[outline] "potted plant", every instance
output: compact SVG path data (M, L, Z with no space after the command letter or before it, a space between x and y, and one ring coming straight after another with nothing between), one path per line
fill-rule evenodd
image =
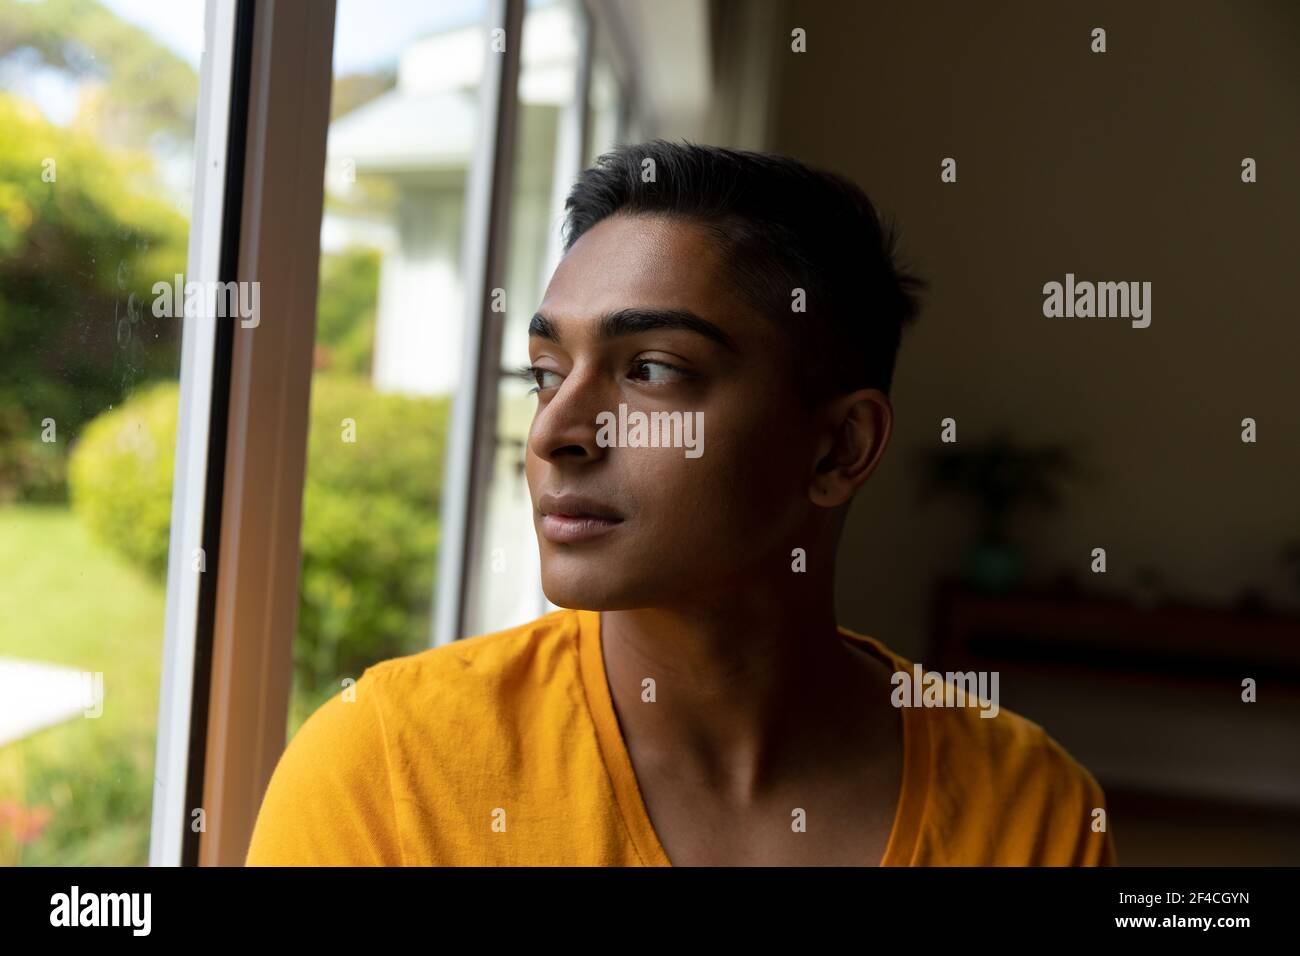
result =
M922 478L918 490L918 505L939 497L952 496L967 500L977 507L979 521L977 535L966 553L965 578L970 584L984 591L1005 591L1016 585L1023 575L1025 562L1022 548L1009 537L1009 526L1014 515L1027 507L1037 506L1049 510L1059 509L1061 480L1079 474L1079 462L1067 448L1058 445L1032 446L1019 444L1003 433L981 442L946 444L918 452Z

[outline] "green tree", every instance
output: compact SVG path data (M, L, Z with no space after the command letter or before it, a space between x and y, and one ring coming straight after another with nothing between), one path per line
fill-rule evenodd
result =
M321 256L316 339L318 368L368 377L371 373L375 317L381 256L377 249L355 247L336 254Z
M336 684L342 676L357 676L368 663L420 649L428 638L439 535L440 489L450 399L380 394L360 379L318 374L313 381L304 496L298 638L293 648L299 685L309 695ZM177 425L178 385L158 383L92 422L72 456L73 507L95 537L161 581L166 572L172 480L172 453ZM345 441L343 423L352 420L356 441Z
M46 65L81 81L92 81L102 85L102 95L87 101L94 107L79 118L101 142L140 143L161 132L188 141L194 128L199 78L189 63L155 40L147 31L123 20L97 0L45 0L39 4L22 0L0 0L0 62L20 58L25 66Z
M91 133L50 124L30 104L0 92L0 410L0 498L58 498L63 494L61 454L86 420L126 396L139 383L176 374L179 319L152 315L152 284L185 271L187 224L180 212L158 196L154 163L146 152L105 149ZM53 453L40 442L40 422L54 419L57 438Z

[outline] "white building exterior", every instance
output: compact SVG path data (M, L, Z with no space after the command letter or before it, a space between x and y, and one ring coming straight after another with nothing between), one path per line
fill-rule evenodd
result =
M428 395L453 393L457 385L465 320L460 264L466 178L478 130L480 80L491 43L486 28L479 22L415 41L401 55L395 88L333 122L328 137L327 194L340 202L326 212L322 230L322 249L332 253L355 243L377 247L382 255L375 328L373 383L380 390ZM526 241L512 242L506 300L511 312L537 303L511 302L512 288L527 298L547 262L558 256L558 221L552 215L556 115L575 99L574 65L578 51L570 12L561 5L530 9L521 55L521 109L511 234ZM506 356L526 356L526 341L520 342L517 320L507 323ZM373 202L361 198L378 194L389 198ZM362 212L344 212L344 203Z

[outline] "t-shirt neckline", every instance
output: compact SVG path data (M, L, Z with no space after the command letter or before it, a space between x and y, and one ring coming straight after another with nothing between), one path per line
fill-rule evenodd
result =
M599 611L577 610L579 667L590 714L610 782L637 854L647 866L672 866L650 820L612 701L600 637L601 620ZM903 707L903 759L902 778L893 823L880 866L909 866L915 854L929 785L930 763L930 741L923 713L915 708ZM874 639L839 626L839 634L863 646L897 672L910 673L910 664Z

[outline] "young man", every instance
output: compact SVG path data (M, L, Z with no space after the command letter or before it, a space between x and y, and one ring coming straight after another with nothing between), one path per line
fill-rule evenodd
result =
M261 807L248 864L509 865L1082 865L1114 862L1102 791L1094 778L1036 724L972 698L963 706L919 707L898 685L913 666L876 640L836 626L833 593L836 548L849 504L882 458L891 430L890 382L902 328L916 313L918 281L895 266L893 236L855 186L782 157L659 141L617 149L584 173L568 199L566 250L530 328L531 376L538 398L526 462L546 596L565 609L517 627L377 664L308 719L282 756Z

